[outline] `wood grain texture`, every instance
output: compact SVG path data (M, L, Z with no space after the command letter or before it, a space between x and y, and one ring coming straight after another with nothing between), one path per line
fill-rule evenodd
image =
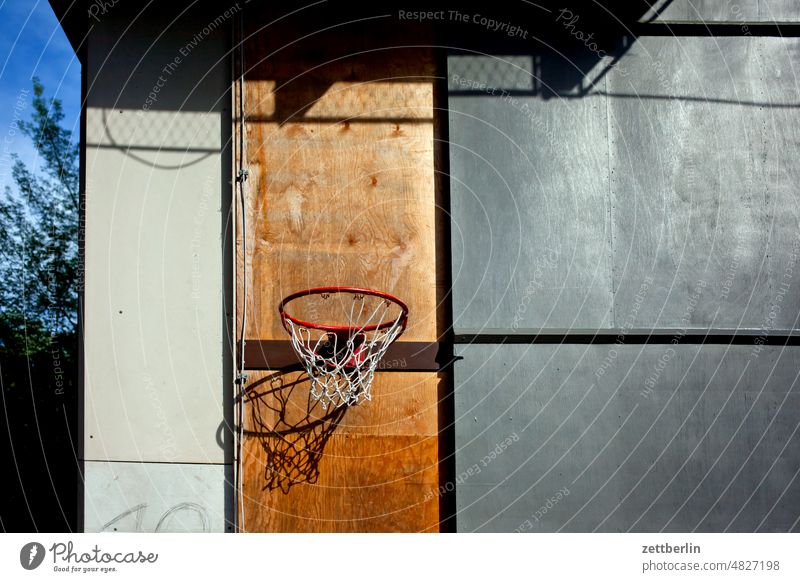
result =
M265 340L286 338L275 309L281 298L297 290L324 285L345 285L375 288L393 293L409 305L412 315L403 339L410 341L433 341L438 337L436 261L436 209L433 154L433 89L434 63L431 49L407 49L341 57L330 62L317 62L310 51L278 51L280 56L261 61L258 56L272 53L276 39L256 33L248 45L249 62L256 62L246 81L247 158L250 175L250 206L246 209L251 237L249 286L252 290L248 336Z
M386 437L334 435L328 441L325 454L320 461L316 482L300 481L285 493L279 489L264 491L261 479L251 478L246 481L244 494L245 510L244 531L253 532L434 532L438 530L437 463L438 446L436 437ZM261 443L247 441L245 475L260 475L264 473L268 455ZM406 471L398 477L386 469L390 467L425 467L420 471Z
M349 407L338 425L337 433L391 436L434 436L438 434L437 404L440 387L444 374L425 372L377 372L372 388L372 401ZM310 398L308 377L305 372L264 371L260 372L250 372L245 401L246 405L245 431L279 431L318 421L331 414L331 409L326 410L318 403Z
M431 373L378 373L373 386L373 401L352 407L326 410L308 396L309 382L304 372L262 372L253 374L246 396L244 455L244 490L245 530L250 531L438 531L438 417L437 404L441 377Z
M250 17L247 25L245 99L247 183L248 197L243 213L247 221L248 253L242 253L241 232L237 246L238 322L241 326L242 274L247 263L247 337L262 340L287 340L276 310L279 300L290 293L313 286L342 285L376 288L394 294L410 306L410 321L402 340L435 342L444 331L444 285L440 224L434 161L434 80L436 68L432 49L416 47L425 39L401 39L393 27L347 27L308 34L297 21L284 20L279 28L260 28L269 19ZM251 371L246 398L243 497L245 531L439 531L439 403L447 385L445 374L433 372L378 373L372 388L373 400L351 408L326 411L308 397L308 379L300 372L281 373Z

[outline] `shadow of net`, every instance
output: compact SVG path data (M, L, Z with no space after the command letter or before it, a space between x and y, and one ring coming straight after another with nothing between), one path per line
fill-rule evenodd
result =
M319 476L319 466L326 444L346 414L347 406L326 409L311 395L309 378L306 372L287 371L272 374L261 380L252 384L245 395L246 414L245 421L245 436L257 439L265 454L263 471L264 481L262 490L279 490L287 494L292 486L301 483L315 484Z

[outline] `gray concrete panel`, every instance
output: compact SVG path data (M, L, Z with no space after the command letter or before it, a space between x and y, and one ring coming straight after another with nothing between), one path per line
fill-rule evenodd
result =
M732 345L643 345L486 345L456 346L456 354L464 357L455 366L458 531L787 531L798 526L800 495L795 478L800 470L799 423L796 413L800 398L796 381L800 367L800 347Z
M739 1L729 0L661 0L652 3L652 8L642 17L643 21L669 22L800 22L800 5L793 0L762 0L754 1L743 0Z
M800 4L794 0L759 0L759 21L789 22L794 23L800 22Z
M639 38L622 62L625 74L615 70L610 76L611 169L614 210L614 310L616 327L640 327L790 329L796 325L800 304L792 257L798 248L797 182L800 177L793 148L800 136L797 112L800 105L794 67L800 45L796 39L762 38L653 38ZM653 280L637 299L648 276ZM792 284L779 295L781 282Z
M610 325L611 296L608 201L608 160L606 109L602 100L559 99L552 92L573 86L576 68L583 65L579 56L536 55L536 66L550 71L545 85L534 74L533 56L490 57L453 55L448 60L452 232L454 328L458 330L487 328L604 327Z
M755 1L733 3L729 0L659 0L651 4L651 9L643 16L642 20L660 22L728 22L759 21L759 3Z
M794 64L800 56L798 39L743 37L715 38L639 37L608 75L599 74L605 64L578 53L495 56L450 55L449 62L454 327L456 331L600 328L793 329L800 314L800 297L794 275L799 225L796 185L800 179L793 148L800 138L797 110L800 106Z

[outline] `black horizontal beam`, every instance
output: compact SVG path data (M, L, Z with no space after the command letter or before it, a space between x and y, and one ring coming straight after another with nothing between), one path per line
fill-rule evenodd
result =
M455 334L453 343L460 344L628 344L632 345L643 344L706 344L729 345L800 345L800 334L779 334L771 332L725 332L697 331L688 332L665 333L661 332L645 333L626 333L622 332L612 333L537 333L529 334L477 333Z
M398 371L402 372L421 371L439 371L448 365L447 357L438 342L396 342L390 346L378 365L378 372ZM245 342L245 369L254 370L284 370L292 368L300 369L301 365L289 340L270 340L250 339Z
M752 22L677 22L673 23L665 22L641 23L631 26L634 36L716 37L735 36L774 37L800 37L800 23Z

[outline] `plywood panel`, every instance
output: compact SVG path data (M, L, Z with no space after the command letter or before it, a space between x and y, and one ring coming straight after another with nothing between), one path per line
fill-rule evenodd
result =
M437 418L438 393L442 388L443 374L424 372L378 372L372 387L372 401L348 408L346 413L338 424L338 433L400 436L434 436L438 433ZM248 409L244 428L249 431L288 429L302 423L321 421L332 414L332 410L323 408L321 404L310 398L308 376L305 372L286 372L268 372L251 373L246 399Z
M314 475L315 483L308 482L308 469L295 469L280 480L273 479L271 473L274 469L267 446L255 440L247 440L245 473L249 476L245 484L245 509L244 530L249 531L287 531L335 532L386 531L418 532L438 530L439 520L437 489L438 444L436 437L385 437L333 435L328 442ZM289 487L293 479L298 481Z
M436 216L433 153L433 57L430 49L408 49L400 51L379 51L383 55L349 56L340 61L315 63L306 51L277 56L254 65L246 85L247 147L251 198L246 213L252 235L250 285L253 290L249 336L264 339L286 338L275 309L281 298L292 292L313 286L334 285L366 286L391 292L405 301L413 312L404 340L433 340L437 339ZM275 39L257 33L247 48L253 62L270 51Z
M248 71L245 84L248 197L244 211L248 232L248 250L244 257L240 236L238 263L239 298L245 261L248 268L248 338L263 340L287 340L276 309L281 297L305 288L332 284L377 288L395 294L410 306L410 319L403 341L436 341L445 329L442 306L446 282L442 236L434 168L434 60L431 48L387 48L419 43L399 42L389 26L383 30L356 26L305 35L295 24L284 21L279 29L261 30L254 17L247 46ZM308 378L301 372L251 372L246 399L244 454L244 530L254 531L439 531L439 402L446 388L445 375L429 372L377 373L372 390L373 400L347 409L325 410L309 397Z
M305 372L261 372L251 381L246 400L244 455L245 469L245 528L250 531L436 531L438 527L438 418L437 401L442 379L433 373L378 373L373 388L373 401L352 407L326 410L308 396L309 386Z

